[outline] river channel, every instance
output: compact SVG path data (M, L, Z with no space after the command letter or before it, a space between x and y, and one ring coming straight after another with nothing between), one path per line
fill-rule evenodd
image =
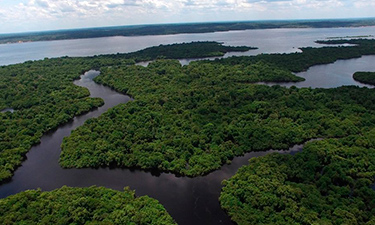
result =
M62 169L58 163L60 152L60 146L64 137L69 136L71 131L81 125L89 118L97 117L112 107L133 100L129 97L118 93L105 86L99 85L91 80L100 73L96 71L90 71L81 76L81 79L74 82L76 85L88 88L92 97L99 97L106 101L104 105L95 110L75 118L70 122L43 136L40 144L33 147L29 152L21 167L17 169L11 181L0 186L0 194L1 198L29 189L41 188L42 190L47 191L62 187L64 185L78 187L84 187L94 185L120 190L127 186L135 190L137 195L147 195L160 201L165 207L178 224L232 224L228 216L221 210L218 199L220 194L222 180L230 178L242 165L246 165L250 158L262 156L273 152L288 153L292 154L302 150L303 145L297 145L285 151L279 151L273 150L249 153L242 157L236 157L230 165L225 165L219 170L202 177L192 178L175 176L174 174L165 173L157 174L150 172L138 170L113 168L83 169ZM375 71L375 56L365 56L360 58L348 60L340 60L332 64L315 66L304 72L296 74L305 78L305 82L281 84L285 86L294 85L300 87L336 87L344 85L351 85L368 86L356 82L351 78L352 72L364 70Z

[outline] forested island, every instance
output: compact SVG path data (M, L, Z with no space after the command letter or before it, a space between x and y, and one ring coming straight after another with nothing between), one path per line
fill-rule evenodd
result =
M200 176L217 169L235 157L250 151L257 151L269 149L286 149L290 146L315 138L325 139L307 144L303 151L294 155L274 154L252 160L233 177L223 183L224 187L220 199L221 205L235 223L242 224L272 223L293 224L361 224L374 222L374 191L371 187L375 180L374 136L375 132L375 93L372 89L350 86L328 89L319 89L258 85L259 81L298 82L304 79L291 73L305 70L314 65L330 63L340 59L348 59L375 54L375 40L367 39L318 41L325 44L353 44L349 46L314 48L302 48L302 53L278 54L262 54L257 56L235 57L213 60L196 61L184 66L174 59L186 56L186 45L196 46L195 52L189 54L197 57L209 54L221 55L227 50L218 43L203 42L163 46L150 49L161 52L155 55L149 50L134 53L75 58L66 57L55 59L47 59L0 67L0 77L1 109L14 108L14 112L1 113L1 145L0 162L2 179L9 178L31 145L38 142L42 134L67 121L74 116L101 105L102 100L88 98L88 91L72 84L83 72L92 69L100 70L101 74L94 81L134 97L134 101L116 106L97 118L88 120L63 141L60 163L63 167L74 168L109 166L151 169L189 176ZM66 187L52 192L29 191L1 200L4 221L32 221L35 217L45 218L46 222L53 222L59 216L52 216L44 206L47 200L60 195L62 213L72 222L103 221L119 215L102 214L90 205L103 207L96 197L103 196L93 189L71 189ZM91 196L90 203L79 208L88 217L83 221L75 221L74 212L66 212L64 206L75 203L74 198L80 198L83 194ZM143 208L150 206L143 218L155 218L154 214L172 224L173 220L153 200L147 199ZM155 60L146 67L134 65L143 59ZM122 217L127 218L129 207L117 210ZM134 192L125 189L124 194L130 197L134 199ZM235 47L229 50L243 51L251 48ZM29 200L36 203L27 211ZM101 193L114 193L103 188ZM13 203L19 208L11 209Z
M375 72L357 72L353 74L353 79L359 82L367 84L375 85Z
M135 197L135 192L126 188L122 191L117 191L101 187L75 188L63 186L65 187L48 192L43 192L40 190L29 190L0 200L0 223L4 225L17 224L117 224L140 224L165 225L176 224L172 218L158 201L147 196Z
M166 45L162 45L151 47L133 53L123 54L128 58L133 59L137 61L146 61L163 58L172 59L180 59L214 57L219 56L223 56L229 52L245 52L251 50L257 49L257 47L239 46L224 46L223 44L216 42L193 42L189 43L183 43ZM121 53L119 57L123 57Z
M363 19L337 19L315 20L297 20L253 21L225 22L201 23L164 24L154 25L119 26L111 27L87 28L67 30L48 31L11 34L0 34L0 44L36 41L42 41L89 38L120 36L133 36L156 35L178 34L185 33L203 33L223 31L243 30L252 29L264 29L287 28L321 28L350 27L375 26L375 18L365 18Z

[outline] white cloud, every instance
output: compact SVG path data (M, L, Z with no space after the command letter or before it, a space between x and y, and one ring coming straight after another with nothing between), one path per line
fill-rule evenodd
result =
M374 9L375 9L374 6L375 8L375 0L358 0L354 2L354 6L357 8L373 7L371 8Z
M145 23L163 23L208 21L241 20L276 19L299 19L341 17L364 17L373 16L372 10L375 6L375 0L269 0L177 0L173 1L167 0L16 0L0 0L0 32L7 32L27 30L38 30L83 27L121 25Z

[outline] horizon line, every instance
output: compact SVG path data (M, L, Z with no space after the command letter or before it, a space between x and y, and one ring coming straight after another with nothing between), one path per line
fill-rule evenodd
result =
M149 24L149 23L142 24L124 25L111 25L107 26L89 27L66 28L51 30L28 31L18 32L0 33L0 36L14 35L27 34L39 33L58 32L70 31L79 30L88 30L104 28L114 28L137 27L148 26L179 25L200 24L204 24L227 23L249 23L254 22L252 23L261 22L281 22L304 21L308 22L319 21L328 21L351 20L375 20L375 17L353 17L351 18L326 18L304 19L276 19L254 20L230 20L218 21L194 22L162 23Z

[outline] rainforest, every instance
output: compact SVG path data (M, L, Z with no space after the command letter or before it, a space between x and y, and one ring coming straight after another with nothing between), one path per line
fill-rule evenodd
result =
M176 59L219 56L232 51L250 51L256 47L234 47L215 42L197 42L158 46L132 53L94 56L90 57L65 57L33 61L0 67L0 109L13 109L0 114L0 181L5 182L10 180L14 171L20 166L30 148L38 143L43 135L81 114L103 105L103 101L98 98L90 98L89 90L72 84L83 72L93 69L101 71L94 81L132 97L133 101L115 106L97 118L89 119L62 141L59 164L65 168L84 168L115 167L158 171L191 177L204 176L230 163L236 157L249 152L263 151L269 149L282 149L314 139L318 140L307 143L302 151L294 155L276 153L252 159L231 178L224 180L219 202L222 208L236 224L362 224L374 222L375 193L373 189L375 170L374 140L375 128L375 91L367 87L348 86L326 89L301 88L263 85L258 82L299 82L305 79L294 74L306 70L311 66L331 63L341 59L350 59L375 54L375 41L371 39L318 40L317 43L329 46L317 48L308 47L300 48L301 52L282 54L265 54L196 61L184 66ZM43 223L80 224L102 222L112 224L171 224L176 223L158 202L148 197L135 197L134 191L127 189L121 192L99 187L81 188L63 187L49 192L34 190L23 192L0 200L0 221L5 224L20 223ZM355 74L353 79L372 84L372 72ZM153 61L145 67L135 64L142 61Z

